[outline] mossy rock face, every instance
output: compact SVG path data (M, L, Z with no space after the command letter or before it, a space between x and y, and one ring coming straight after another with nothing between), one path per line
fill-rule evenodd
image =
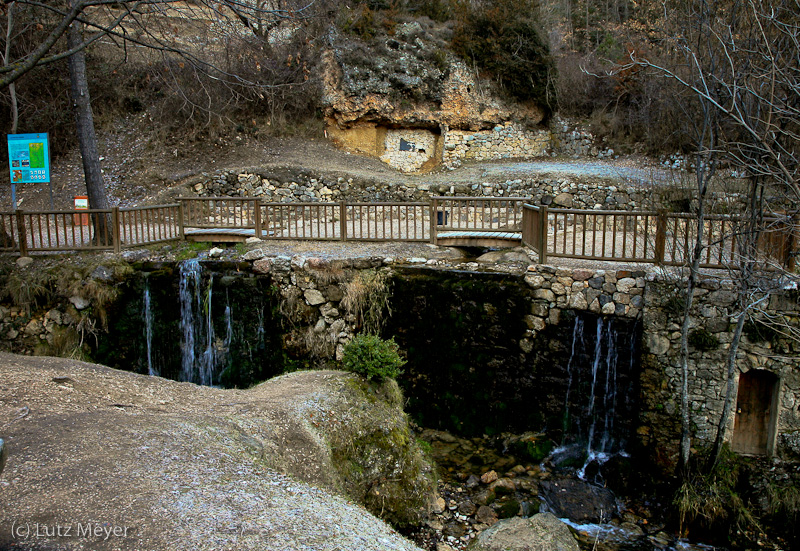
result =
M349 399L363 408L369 408L369 415L360 414L347 422L334 425L330 435L333 465L341 478L344 493L367 506L371 512L397 527L401 527L418 523L426 512L436 489L436 476L431 462L410 429L407 416L402 409L403 398L397 383L390 379L378 385L354 376L348 382L345 391Z

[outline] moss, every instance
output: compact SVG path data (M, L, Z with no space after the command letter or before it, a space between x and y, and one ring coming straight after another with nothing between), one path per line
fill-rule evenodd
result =
M341 425L331 434L332 460L342 480L345 493L366 506L368 510L399 528L419 523L426 511L435 489L435 472L429 459L410 429L407 417L400 407L403 402L399 388L394 380L388 380L381 384L370 383L361 379L352 378L345 385L346 392L354 396L354 403L369 404L369 415L360 415Z
M503 519L512 518L518 514L520 509L520 502L513 498L511 498L506 501L502 502L497 510L498 518Z
M720 342L718 338L703 328L698 328L691 331L688 336L688 344L699 351L708 351L717 349L720 345Z

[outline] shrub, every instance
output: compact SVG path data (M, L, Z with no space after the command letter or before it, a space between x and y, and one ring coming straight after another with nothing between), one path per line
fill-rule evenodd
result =
M406 362L400 357L398 347L394 339L385 340L375 335L358 335L344 347L343 367L348 371L360 374L368 379L380 382L386 378L394 378L402 373L401 368Z
M508 95L520 101L532 100L549 111L555 107L554 66L547 43L543 39L538 28L539 22L529 14L538 12L534 2L526 1L502 0L473 8L466 2L459 4L458 20L452 42L453 49L464 58L492 74Z
M720 346L720 342L718 338L703 328L699 328L691 331L688 336L688 342L691 346L700 351L708 351L716 349Z

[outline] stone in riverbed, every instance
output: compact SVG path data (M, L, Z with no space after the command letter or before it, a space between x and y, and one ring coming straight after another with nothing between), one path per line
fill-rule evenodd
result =
M607 522L613 516L617 508L615 497L611 491L576 479L562 478L563 479L548 480L540 482L540 495L547 504L549 509L560 518L568 518L574 522L585 523Z
M490 484L498 479L498 475L496 471L491 470L481 475L481 482L485 484Z
M512 518L498 522L480 534L467 549L471 551L579 551L579 546L567 525L550 513L539 513L530 518Z
M478 522L490 526L494 525L498 520L497 514L495 512L492 508L486 505L481 505L478 509L475 517Z

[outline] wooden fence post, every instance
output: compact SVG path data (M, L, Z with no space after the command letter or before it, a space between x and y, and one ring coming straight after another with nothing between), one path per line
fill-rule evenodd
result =
M113 249L115 253L119 253L121 250L121 228L120 224L119 207L115 205L112 209L112 239Z
M253 200L254 208L254 216L253 214L255 228L254 229L254 234L256 238L261 239L263 235L262 231L261 214L261 203L260 199Z
M655 263L662 266L664 262L667 222L666 214L662 210L657 216L655 244Z
M178 206L178 224L179 236L181 240L185 241L185 226L184 228L185 221L184 212L184 208L185 200L181 199Z
M539 263L544 265L547 261L547 246L548 242L547 238L548 220L548 207L543 204L539 206L539 241L538 245L539 249Z
M346 218L347 206L345 200L340 200L340 241L347 241L347 222Z
M17 228L19 240L19 246L20 256L27 256L28 254L26 238L26 233L23 214L22 210L18 209L17 208L16 213Z
M431 243L435 246L437 243L437 227L438 205L438 201L436 198L432 198L430 204L430 223Z

